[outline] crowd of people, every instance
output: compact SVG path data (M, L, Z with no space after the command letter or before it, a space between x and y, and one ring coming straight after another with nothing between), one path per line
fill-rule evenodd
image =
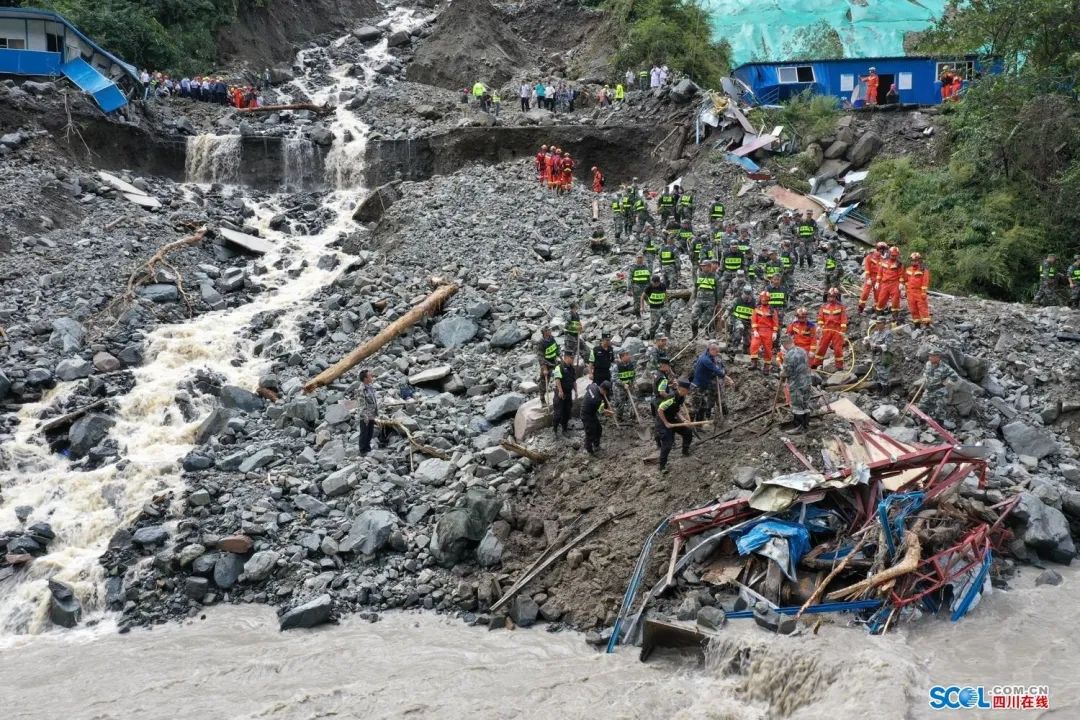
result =
M918 330L933 324L929 303L930 272L918 251L909 254L905 265L898 248L880 244L863 258L857 313L869 313L865 337L853 339L849 332L849 312L843 301L844 270L835 236L820 227L812 212L783 212L773 226L755 236L751 225L734 223L719 196L699 212L695 196L677 184L648 192L635 181L610 196L612 234L637 246L632 264L620 277L620 288L630 297L630 313L649 318L645 339L652 341L643 360L613 346L606 335L591 349L582 340L584 330L576 304L570 307L561 349L552 328L544 328L538 350L541 390L545 402L550 391L556 433L567 432L578 379L584 371L591 379L580 409L589 454L600 451L602 414L614 415L620 423L641 416L635 404L637 377L648 376L652 391L648 408L655 426L661 472L665 469L676 439L681 436L683 453L689 453L695 427L724 412L724 389L732 384L721 355L721 343L712 340L683 379L675 376L672 367L675 356L669 340L678 319L685 319L691 340L703 332L712 338L726 337L728 355L748 355L750 368L768 374L779 369L791 399L792 419L784 428L797 433L809 427L811 375L831 361L831 370L843 371L856 352L868 354L875 361L871 385L884 393L892 387L893 330L900 321L902 299L905 295L911 324ZM941 399L951 378L939 366L940 354L935 351L928 366L922 409L942 415ZM538 179L548 183L566 154L556 147L544 146L535 158Z
M223 105L231 105L237 108L251 108L263 106L264 102L261 90L269 88L271 80L270 72L267 68L260 78L259 87L248 85L238 85L227 83L223 77L211 75L175 78L161 72L142 71L140 79L144 87L144 101L163 100L174 98L185 98L190 100Z
M534 159L537 181L558 193L564 193L571 189L573 182L573 171L575 167L575 162L570 153L554 146L542 145ZM594 187L597 180L598 168L593 167ZM600 174L600 183L602 184L602 174Z

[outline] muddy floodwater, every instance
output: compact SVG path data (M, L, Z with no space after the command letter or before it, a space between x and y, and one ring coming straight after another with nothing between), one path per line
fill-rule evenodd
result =
M274 611L264 606L222 607L208 611L206 618L119 635L107 620L95 628L0 638L0 706L4 720L58 717L106 719L398 717L435 718L697 718L747 720L786 717L805 719L979 717L1080 718L1080 644L1074 628L1080 571L1064 567L1062 586L1033 587L1038 571L1030 568L1014 581L1014 591L992 593L960 624L928 618L883 637L869 637L860 629L828 624L797 637L773 637L744 621L731 621L703 665L688 657L663 652L648 663L638 663L636 649L627 648L612 656L595 652L576 634L535 630L491 632L430 614L388 614L375 624L351 616L340 624L310 631L278 632ZM1051 711L983 712L976 710L936 711L928 706L930 685L1038 684L1050 686Z

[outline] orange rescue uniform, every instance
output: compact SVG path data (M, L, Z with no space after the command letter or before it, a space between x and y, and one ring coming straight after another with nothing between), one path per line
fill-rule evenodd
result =
M806 351L807 355L812 357L813 353L814 340L816 335L816 326L808 320L796 320L789 324L786 330L787 334L791 336L795 345L800 348Z
M876 105L877 103L879 80L879 76L875 75L867 75L866 80L867 90L866 105Z
M763 354L766 363L771 363L773 359L773 343L775 334L780 325L780 318L778 312L766 305L758 305L751 315L751 326L752 334L749 351L752 360L756 362L759 354Z
M864 275L864 279L858 304L858 311L862 312L871 296L874 290L874 286L877 281L879 266L883 259L876 249L865 257L863 261Z
M603 191L604 179L602 172L598 169L593 171L592 185L592 189L594 192L599 193Z
M929 325L931 321L931 315L928 302L928 293L930 282L930 271L923 264L909 266L906 270L904 280L906 288L908 306L913 324L918 325L922 324Z
M892 257L887 257L879 264L878 279L878 290L875 305L876 311L881 312L889 305L894 315L899 313L900 303L900 285L904 272L904 266L900 260Z
M841 303L834 301L829 301L818 311L817 322L821 329L821 335L817 345L817 350L811 364L815 368L820 365L828 351L832 348L834 359L834 363L837 370L844 369L844 344L848 323L846 308Z

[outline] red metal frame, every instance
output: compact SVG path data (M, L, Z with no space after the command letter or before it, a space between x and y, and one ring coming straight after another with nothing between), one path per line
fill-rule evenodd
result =
M759 513L748 506L748 497L734 500L718 503L672 516L670 522L675 531L676 536L681 540L719 526L730 525Z

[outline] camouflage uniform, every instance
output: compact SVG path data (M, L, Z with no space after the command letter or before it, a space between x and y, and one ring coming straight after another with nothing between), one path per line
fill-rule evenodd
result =
M1080 257L1067 269L1067 279L1071 282L1070 297L1070 305L1075 308L1080 308Z
M719 297L720 282L716 272L706 273L703 269L696 281L694 309L691 320L691 329L696 337L699 327L703 327L707 334L712 334Z
M810 411L811 380L808 355L805 350L794 345L784 349L783 375L786 379L791 398L792 413L798 418L807 415Z
M825 256L825 291L827 294L828 289L834 287L840 288L844 275L844 270L838 252L831 244Z
M926 414L935 419L943 419L947 413L947 403L950 395L949 388L952 382L958 379L957 373L949 364L942 360L936 365L928 360L924 368L923 379L924 386L922 398L919 402L919 408Z
M891 371L894 359L891 351L892 339L892 332L887 324L881 323L874 328L864 342L871 352L874 360L874 382L883 394L889 390L891 383Z
M619 362L616 367L616 374L612 389L613 396L612 403L618 421L634 417L633 411L631 407L636 377L636 371L633 361L631 360L625 363Z

